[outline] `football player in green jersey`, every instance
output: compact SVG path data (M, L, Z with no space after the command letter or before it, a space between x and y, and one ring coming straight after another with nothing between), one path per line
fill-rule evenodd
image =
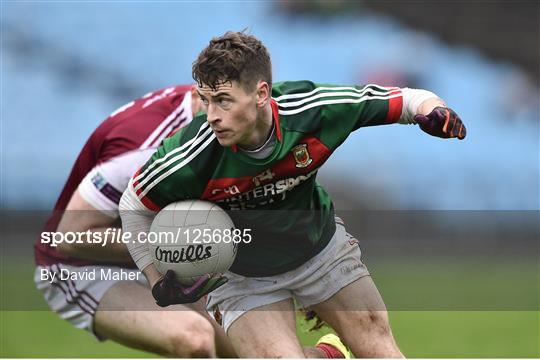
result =
M127 246L135 262L148 278L157 302L163 305L193 301L208 293L208 308L222 311L223 325L240 357L283 357L298 358L306 356L295 333L294 301L317 312L339 335L357 357L403 357L391 332L384 303L361 258L358 241L346 232L343 222L335 216L331 199L316 179L317 171L350 133L362 127L396 123L417 124L425 133L443 138L466 138L466 129L458 115L433 93L425 90L379 86L374 84L362 86L340 86L301 81L273 83L270 57L264 45L257 38L244 33L230 32L212 40L199 55L193 66L193 76L198 85L198 93L207 108L207 114L195 118L189 125L167 140L144 166L135 174L123 195L120 205L124 230L134 233L148 231L154 214L168 204L185 199L198 199L215 202L230 212L238 228L252 228L253 241L240 245L235 262L224 279L207 279L188 292L159 273L153 264L146 243L132 243Z

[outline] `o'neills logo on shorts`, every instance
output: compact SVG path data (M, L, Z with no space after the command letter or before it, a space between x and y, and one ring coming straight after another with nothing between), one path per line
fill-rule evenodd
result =
M190 245L179 249L171 250L167 249L163 249L158 246L155 250L155 259L162 262L171 263L191 262L204 260L211 257L212 245Z

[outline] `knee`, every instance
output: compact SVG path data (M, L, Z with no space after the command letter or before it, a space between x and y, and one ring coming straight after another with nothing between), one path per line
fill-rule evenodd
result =
M360 317L360 329L367 333L375 334L378 336L390 336L391 332L388 317L386 311L363 311Z
M360 317L360 325L356 328L360 329L359 336L351 347L355 355L359 357L394 358L401 358L403 357L393 337L390 327L387 313L384 311L364 311Z
M167 356L177 358L209 358L216 357L214 334L214 330L208 321L201 317L190 321L182 322L182 330L176 331L171 331L169 334L167 344Z

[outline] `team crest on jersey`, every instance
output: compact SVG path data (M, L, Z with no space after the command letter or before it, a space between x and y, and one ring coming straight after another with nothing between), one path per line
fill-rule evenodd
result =
M296 162L296 167L301 168L307 167L307 166L311 164L313 160L311 158L307 148L307 144L300 144L293 148L292 151L294 158Z

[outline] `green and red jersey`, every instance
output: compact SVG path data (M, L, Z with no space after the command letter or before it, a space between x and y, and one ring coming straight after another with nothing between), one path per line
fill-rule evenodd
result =
M246 210L230 213L238 228L252 228L254 238L250 244L240 244L236 260L230 271L246 276L269 276L292 270L314 256L326 246L335 231L334 212L331 199L316 179L317 171L351 132L361 127L394 123L399 120L402 110L402 97L400 88L389 88L376 85L358 86L341 86L317 84L309 81L293 81L273 84L271 104L277 139L273 152L266 159L257 159L249 156L233 147L224 147L220 145L203 115L196 117L188 126L164 141L161 147L133 178L133 189L146 208L157 211L173 202L188 199L199 199L217 203L226 210Z

